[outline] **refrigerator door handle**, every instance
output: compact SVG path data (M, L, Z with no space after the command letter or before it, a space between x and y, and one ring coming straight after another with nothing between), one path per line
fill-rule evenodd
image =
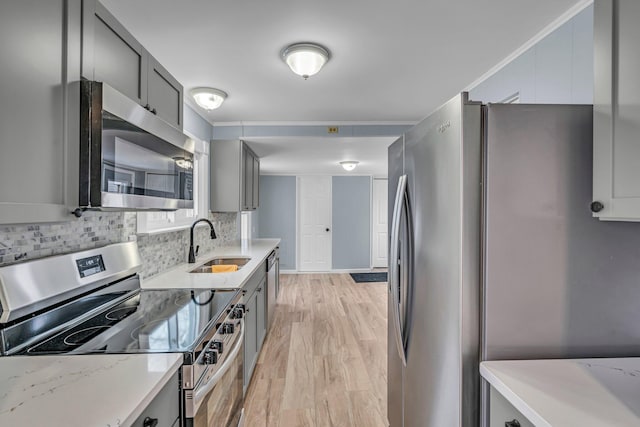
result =
M400 318L399 305L399 265L400 261L399 256L400 242L399 240L402 212L406 195L407 179L407 175L403 175L399 178L394 207L391 228L391 239L389 263L389 290L391 298L391 303L393 307L393 318L389 319L392 324L395 331L395 339L398 353L405 367L406 365L406 359L403 342L403 335Z

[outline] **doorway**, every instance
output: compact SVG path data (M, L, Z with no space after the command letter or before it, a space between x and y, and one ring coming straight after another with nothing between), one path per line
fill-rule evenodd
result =
M332 176L299 176L298 181L299 221L299 271L306 271L322 272L331 270L332 240Z
M372 215L372 266L375 268L386 268L388 264L388 212L387 208L388 204L388 180L376 178L373 180Z

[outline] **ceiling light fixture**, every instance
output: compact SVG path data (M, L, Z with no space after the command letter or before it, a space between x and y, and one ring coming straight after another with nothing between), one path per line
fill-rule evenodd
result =
M357 161L342 161L338 163L343 167L343 169L347 171L351 171L355 169L355 167L360 163Z
M318 73L330 58L330 54L327 49L320 45L312 43L297 43L288 46L282 50L281 55L282 59L290 68L293 72L303 77L305 80Z
M199 87L191 90L191 94L197 104L202 108L209 111L219 108L228 96L226 92L215 88Z

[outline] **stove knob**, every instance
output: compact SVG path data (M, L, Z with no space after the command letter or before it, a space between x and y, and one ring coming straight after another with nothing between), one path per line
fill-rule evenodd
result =
M233 334L234 332L234 324L230 323L224 323L221 327L220 331L222 335L223 334Z
M218 360L218 352L215 350L211 349L207 349L206 351L205 349L203 360L204 364L208 365L212 364L216 364Z
M234 308L233 313L232 311L231 318L234 319L242 319L243 317L244 312L243 309L239 308Z
M223 345L224 343L222 342L224 341L216 340L210 344L210 348L217 351L220 355L221 353L222 355L224 346Z

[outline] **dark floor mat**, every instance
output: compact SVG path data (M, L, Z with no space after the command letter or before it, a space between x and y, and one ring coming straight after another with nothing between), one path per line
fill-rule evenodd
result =
M387 272L374 272L372 273L350 273L351 276L356 283L371 282L387 282Z

